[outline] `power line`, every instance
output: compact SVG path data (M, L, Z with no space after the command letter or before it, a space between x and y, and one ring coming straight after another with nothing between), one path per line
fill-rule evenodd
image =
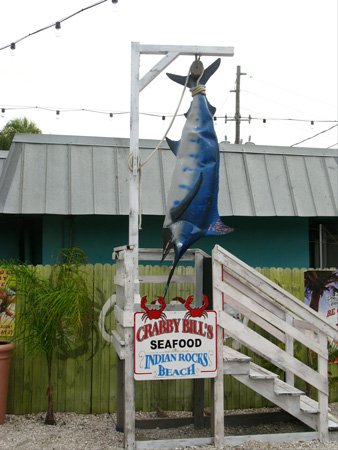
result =
M11 51L16 49L16 44L32 36L53 27L55 27L58 31L61 27L61 23L66 21L83 12L99 5L106 2L108 0L102 0L79 10L66 17L34 31L0 48L0 51L10 47ZM114 4L118 3L118 0L112 0L113 5Z
M295 146L296 145L300 144L311 139L312 139L317 136L327 132L334 128L338 126L338 124L336 124L331 127L316 134L311 136L310 137L305 139L290 146L291 147Z

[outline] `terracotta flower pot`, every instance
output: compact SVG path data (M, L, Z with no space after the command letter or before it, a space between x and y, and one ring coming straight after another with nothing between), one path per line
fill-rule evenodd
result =
M7 400L8 384L10 368L11 353L16 344L5 341L0 341L0 424L3 424L5 420L6 409L7 405Z

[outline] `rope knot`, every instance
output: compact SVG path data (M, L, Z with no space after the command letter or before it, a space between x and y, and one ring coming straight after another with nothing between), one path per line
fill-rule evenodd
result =
M194 87L190 89L190 90L192 97L193 97L198 94L206 95L206 86L204 85L198 85Z

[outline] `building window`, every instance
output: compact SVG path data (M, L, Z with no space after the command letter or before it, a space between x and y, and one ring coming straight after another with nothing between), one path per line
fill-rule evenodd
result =
M338 219L310 219L310 267L317 268L338 268Z

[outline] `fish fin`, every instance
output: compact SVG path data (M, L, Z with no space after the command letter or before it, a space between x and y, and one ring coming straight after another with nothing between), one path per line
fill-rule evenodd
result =
M196 78L195 78L190 75L189 74L188 82L186 76L183 76L170 73L167 73L167 76L173 81L184 86L187 82L187 87L190 88L196 86ZM219 58L216 60L209 66L205 69L203 74L198 84L205 85L206 83L209 79L216 71L220 65L221 61L221 59Z
M174 154L176 157L177 155L178 150L180 142L181 141L175 141L170 139L166 137L166 140L169 147Z
M212 116L214 116L216 111L216 108L213 106L207 101L208 108Z
M173 222L176 222L181 217L184 212L188 207L196 195L202 183L203 179L203 174L204 173L200 172L199 176L195 183L195 184L188 194L181 202L179 205L170 209L170 215Z
M186 76L183 76L170 73L167 73L167 76L173 81L184 86L186 83ZM187 87L191 88L194 84L193 80L191 76L190 75L187 83Z
M209 236L215 236L227 234L233 231L233 228L229 227L224 224L223 223L219 216L217 216L216 220L211 224L210 225L207 231L206 235Z
M202 85L205 85L209 79L216 71L219 67L221 62L221 59L219 58L216 60L209 66L205 69L200 81L201 86Z
M191 106L190 106L187 112L183 114L185 118L187 118L191 109Z

